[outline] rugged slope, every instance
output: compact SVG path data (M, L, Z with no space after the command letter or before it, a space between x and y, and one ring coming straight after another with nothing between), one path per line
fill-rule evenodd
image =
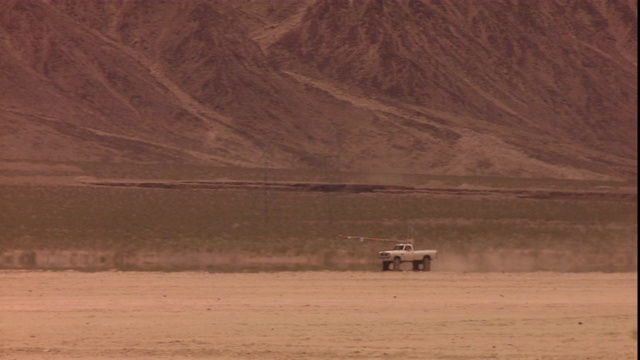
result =
M589 1L502 2L410 1L294 1L282 3L243 1L161 1L152 3L129 1L90 2L56 1L5 1L0 6L0 152L2 159L170 162L189 162L230 166L317 167L359 171L583 178L637 175L637 5L631 1L603 2Z
M637 151L637 9L633 2L546 1L534 4L530 2L496 1L482 4L455 1L349 2L322 1L311 8L298 28L281 38L272 48L291 59L290 65L317 72L318 76L353 85L367 94L381 95L425 109L446 113L452 124L492 134L543 161L571 164L576 161L595 170L599 166L630 166L628 159L635 159Z

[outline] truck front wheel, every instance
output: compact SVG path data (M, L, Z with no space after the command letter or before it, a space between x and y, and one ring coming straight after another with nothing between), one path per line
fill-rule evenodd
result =
M429 271L431 270L430 266L431 260L429 257L425 257L423 260L423 271Z
M389 261L383 261L382 264L382 271L388 271L391 269L389 269L391 262Z

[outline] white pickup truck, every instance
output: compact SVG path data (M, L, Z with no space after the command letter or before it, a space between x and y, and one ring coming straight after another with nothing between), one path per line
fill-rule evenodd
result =
M431 271L431 260L436 259L438 254L436 250L414 250L413 245L411 244L396 244L392 250L383 251L379 252L379 259L382 259L382 271L390 271L390 265L393 264L393 270L399 271L401 262L412 262L414 271Z

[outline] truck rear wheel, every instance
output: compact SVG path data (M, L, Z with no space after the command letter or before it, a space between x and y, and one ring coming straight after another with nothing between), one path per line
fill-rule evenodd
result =
M400 269L401 259L399 257L395 257L393 261L394 270L396 271L400 271Z
M431 270L430 266L431 260L429 257L425 257L423 260L423 271L429 271Z

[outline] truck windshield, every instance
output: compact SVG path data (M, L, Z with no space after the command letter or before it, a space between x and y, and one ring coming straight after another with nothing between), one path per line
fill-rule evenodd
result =
M402 245L397 245L392 249L395 250L404 250L404 246Z

